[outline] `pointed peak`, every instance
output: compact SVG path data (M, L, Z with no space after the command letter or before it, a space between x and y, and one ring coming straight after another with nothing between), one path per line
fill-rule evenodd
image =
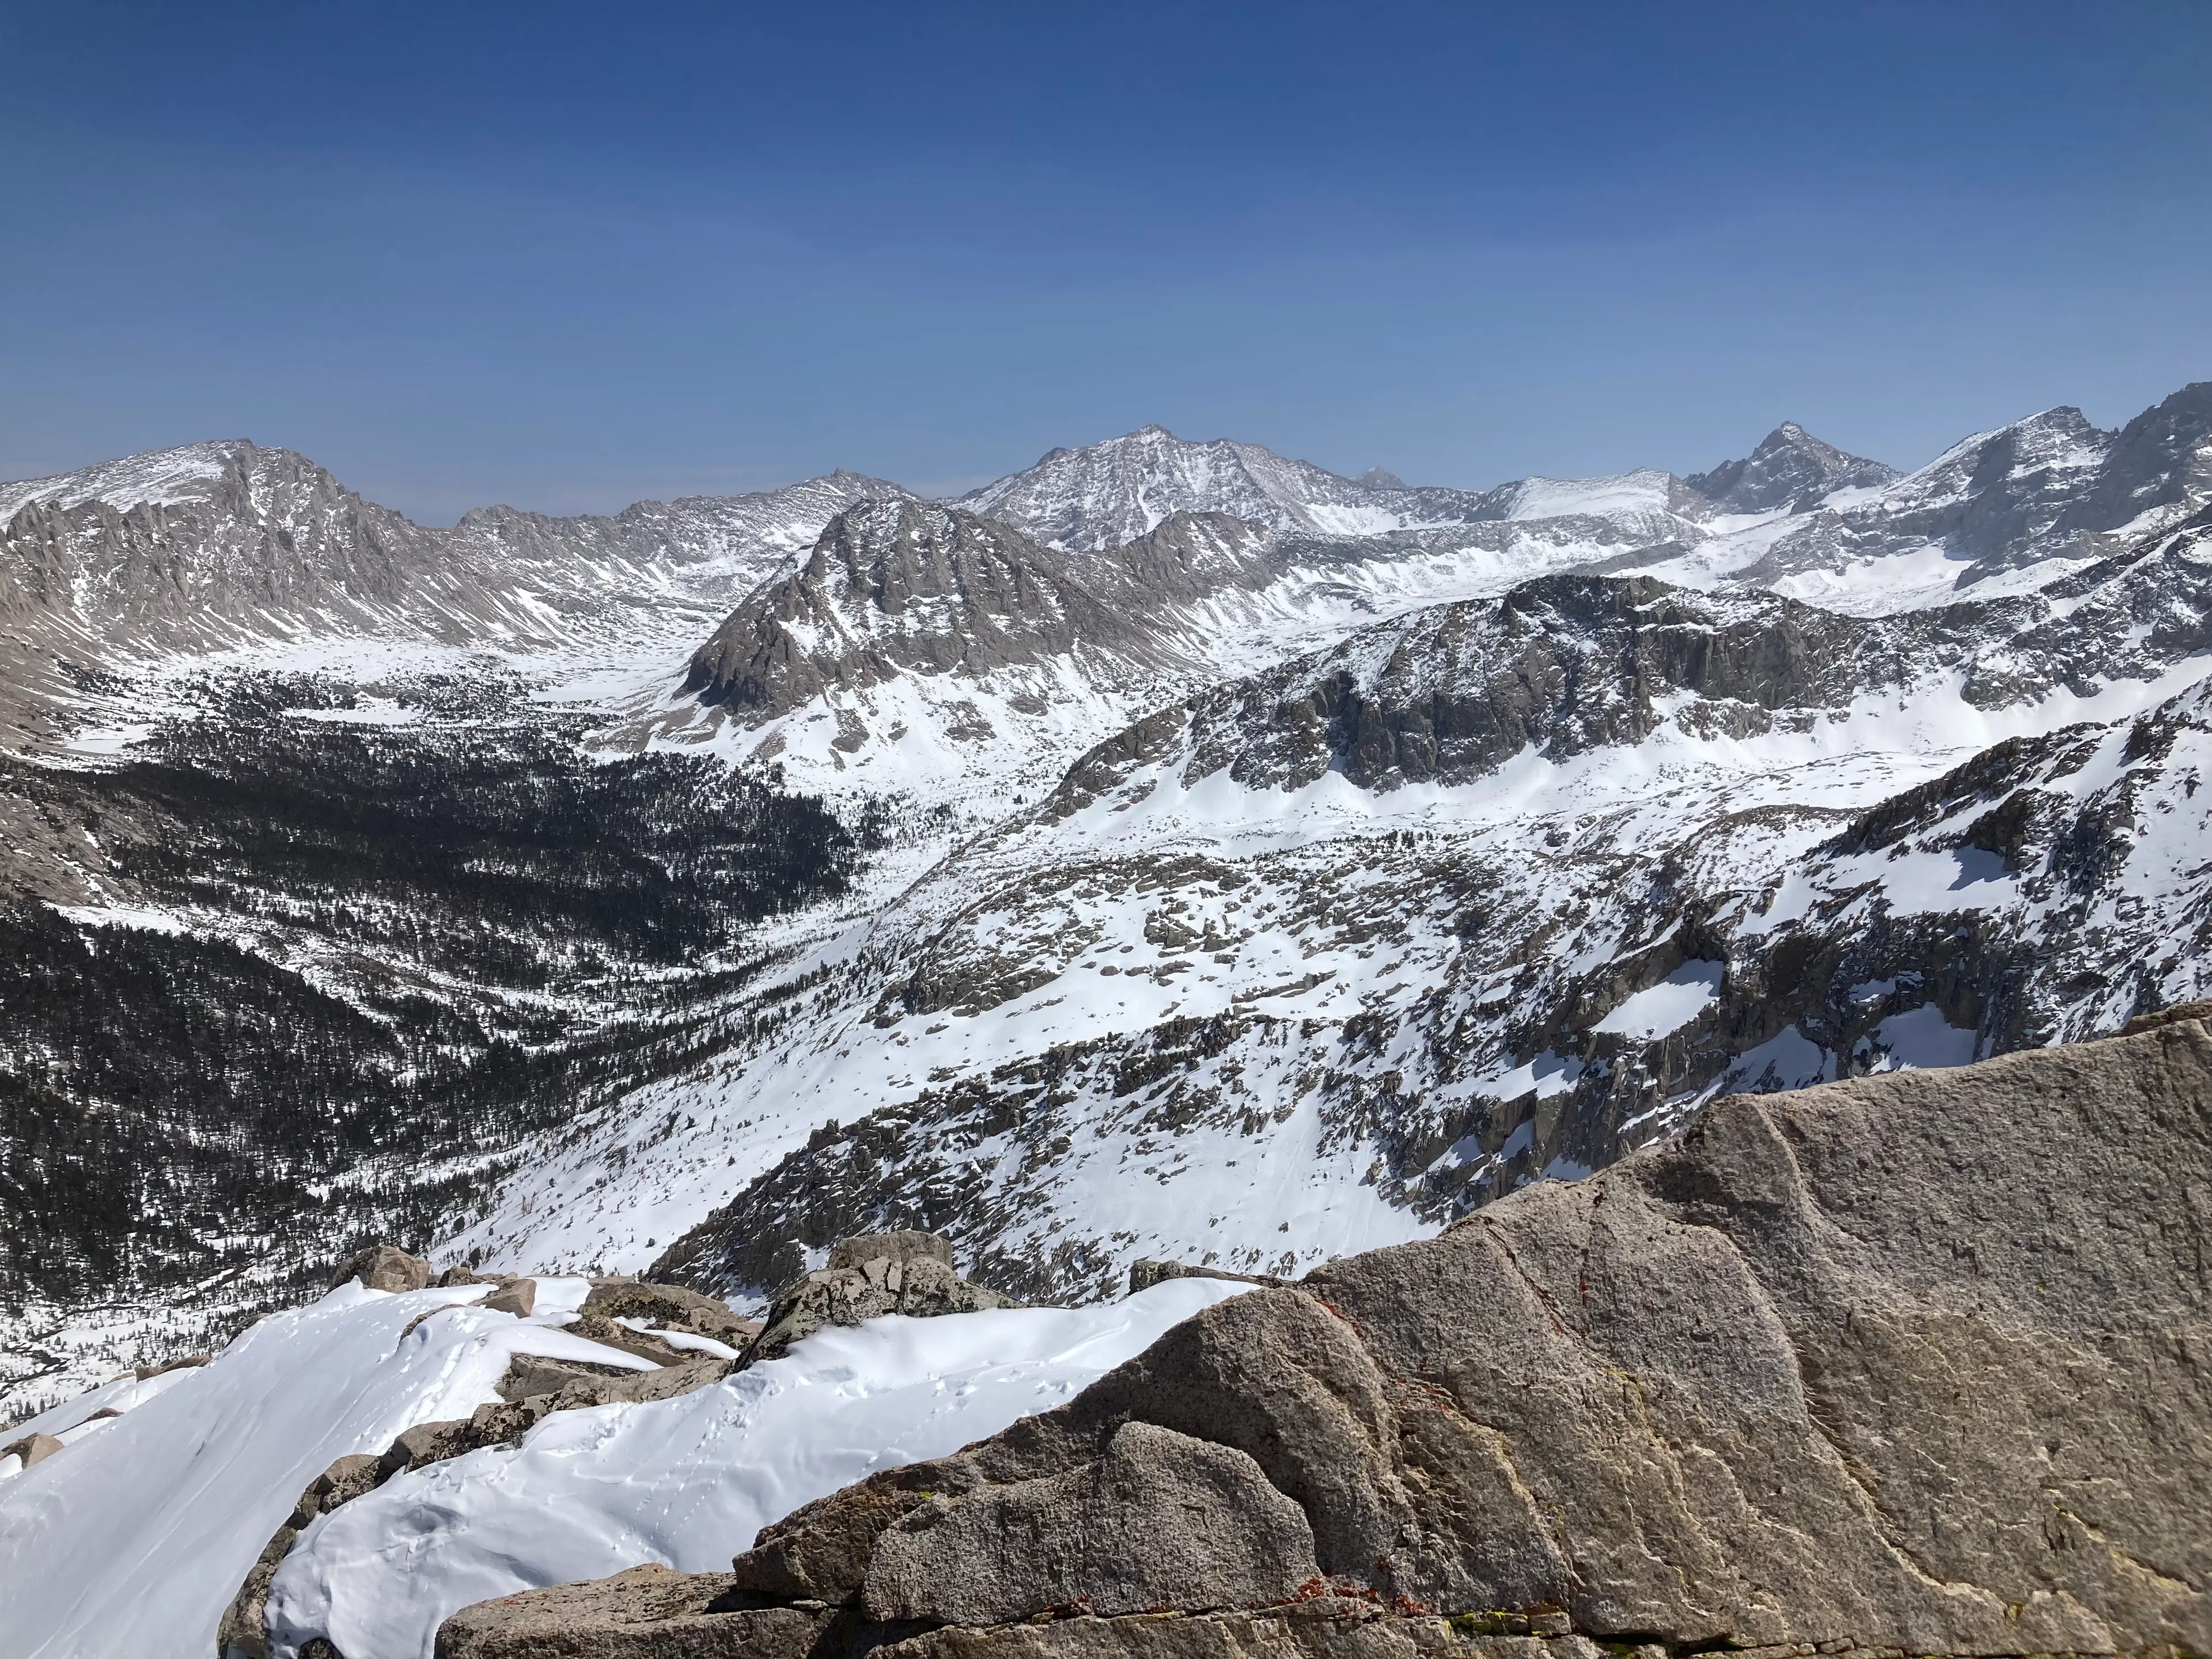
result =
M1724 462L1709 472L1692 475L1682 481L1725 512L1764 513L1787 507L1794 511L1806 510L1835 489L1884 484L1899 475L1886 465L1849 453L1811 434L1801 423L1785 419L1762 439L1748 458Z

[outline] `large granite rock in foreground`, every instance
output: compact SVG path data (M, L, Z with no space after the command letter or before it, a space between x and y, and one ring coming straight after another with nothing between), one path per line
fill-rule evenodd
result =
M1961 1655L2212 1652L2212 1030L2189 1018L2129 1037L1715 1104L1685 1137L1577 1184L1526 1188L1431 1241L1375 1252L1207 1310L1067 1405L946 1459L878 1474L772 1525L674 1627L649 1619L606 1623L594 1653L851 1653L890 1643L902 1659L1327 1653L1368 1659L1480 1645L1502 1659L1598 1659L1595 1645ZM529 1628L531 1597L468 1624L471 1656L521 1653L493 1627ZM618 1580L544 1594L622 1598Z

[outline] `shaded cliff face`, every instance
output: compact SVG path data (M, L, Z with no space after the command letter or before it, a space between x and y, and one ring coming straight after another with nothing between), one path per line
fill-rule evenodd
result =
M1103 1659L1107 1654L1595 1659L1607 1649L1978 1656L2202 1652L2212 1646L2212 1376L2198 1352L2212 1308L2212 1029L2186 1016L2136 1034L1982 1063L1717 1102L1683 1137L1583 1182L1521 1191L1435 1237L1337 1261L1291 1287L1253 1291L1200 1312L1067 1403L947 1456L878 1474L766 1526L725 1576L635 1575L484 1604L448 1621L438 1650L480 1659L531 1651L540 1603L598 1632L607 1653L659 1653L678 1638L774 1658L898 1643L900 1659Z

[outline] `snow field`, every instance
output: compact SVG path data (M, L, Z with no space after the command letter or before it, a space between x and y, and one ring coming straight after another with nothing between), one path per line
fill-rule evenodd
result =
M1250 1287L1224 1281L1176 1279L1110 1304L1076 1309L1008 1310L921 1319L888 1316L854 1329L827 1328L796 1345L788 1355L678 1399L555 1413L514 1446L492 1447L401 1474L310 1525L273 1583L268 1622L281 1659L321 1635L353 1659L431 1659L437 1626L458 1608L484 1599L657 1562L688 1571L721 1571L765 1524L877 1470L951 1453L1026 1416L1062 1404L1185 1318Z
M647 1363L556 1329L587 1289L581 1282L541 1281L541 1312L527 1321L471 1306L491 1288L479 1285L392 1295L349 1283L313 1304L261 1320L206 1364L141 1382L124 1377L20 1425L15 1432L61 1431L64 1450L0 1482L0 1659L208 1659L220 1618L246 1573L310 1480L343 1455L379 1452L416 1423L464 1417L490 1401L513 1354L526 1352L646 1370ZM91 1421L100 1408L122 1414Z

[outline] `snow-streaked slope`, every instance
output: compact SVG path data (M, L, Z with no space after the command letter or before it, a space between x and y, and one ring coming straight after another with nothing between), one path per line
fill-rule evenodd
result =
M0 614L10 625L9 651L0 654L0 717L36 742L68 721L73 691L103 672L140 684L217 661L265 668L319 663L332 650L403 654L414 671L453 670L488 657L556 684L662 678L748 589L814 538L836 513L862 500L903 494L895 485L845 472L753 495L638 503L614 516L556 519L498 507L472 511L452 529L427 528L362 498L302 455L236 441L130 458L64 477L0 487Z
M2112 939L2093 918L2133 866L2109 802L2156 785L2185 845L2212 808L2141 754L2064 782L2043 837L2014 852L2057 897L2027 905L2016 872L1990 877L1982 851L1852 851L1893 805L1966 764L2078 725L2110 756L2128 757L2139 723L2190 722L2212 643L2212 591L2201 526L2027 598L1884 621L1856 621L1754 592L1674 593L1650 581L1565 576L1372 627L1332 649L1155 711L1088 755L1045 805L967 844L874 921L793 963L758 1042L641 1093L548 1156L458 1238L506 1261L644 1265L712 1208L724 1215L665 1264L735 1292L756 1291L769 1249L860 1218L949 1228L1000 1277L1036 1291L1098 1292L1134 1255L1176 1255L1279 1272L1417 1232L1522 1179L1589 1169L1675 1125L1716 1089L1790 1085L1885 1064L1928 1063L2112 1028L2134 1008L2191 994L2203 969L2194 950L2163 951L2207 897L2202 876L2165 871L2143 933Z
M490 1400L512 1355L526 1352L637 1369L646 1363L554 1328L562 1286L542 1286L547 1312L526 1321L473 1307L488 1285L392 1295L349 1283L313 1305L264 1319L204 1366L80 1397L22 1426L63 1435L64 1450L0 1483L0 1656L43 1659L206 1659L224 1607L307 1483L341 1455L380 1450L413 1424L464 1416ZM101 1408L122 1414L92 1421Z
M0 484L0 522L12 518L23 507L34 503L64 509L97 500L121 512L145 504L166 504L202 499L238 456L254 447L244 441L216 441L137 454L65 474Z
M2095 428L2077 409L2061 406L1963 440L1926 465L1877 489L1843 489L1795 522L1753 556L1729 563L1717 550L1690 550L1689 564L1798 597L1869 615L1935 605L1995 592L2030 590L2181 522L2212 498L2212 381L2186 386L2115 432ZM1686 568L1664 572L1683 580Z
M650 1561L694 1572L723 1571L765 1525L872 1472L947 1454L1070 1399L1092 1381L1145 1350L1173 1324L1249 1287L1216 1280L1177 1279L1109 1304L1076 1310L1021 1309L919 1319L889 1316L853 1329L828 1328L721 1384L666 1401L555 1413L514 1445L492 1447L404 1474L314 1522L295 1547L271 1586L269 1628L285 1659L319 1636L353 1659L431 1659L438 1625L459 1607L517 1591L600 1577Z

